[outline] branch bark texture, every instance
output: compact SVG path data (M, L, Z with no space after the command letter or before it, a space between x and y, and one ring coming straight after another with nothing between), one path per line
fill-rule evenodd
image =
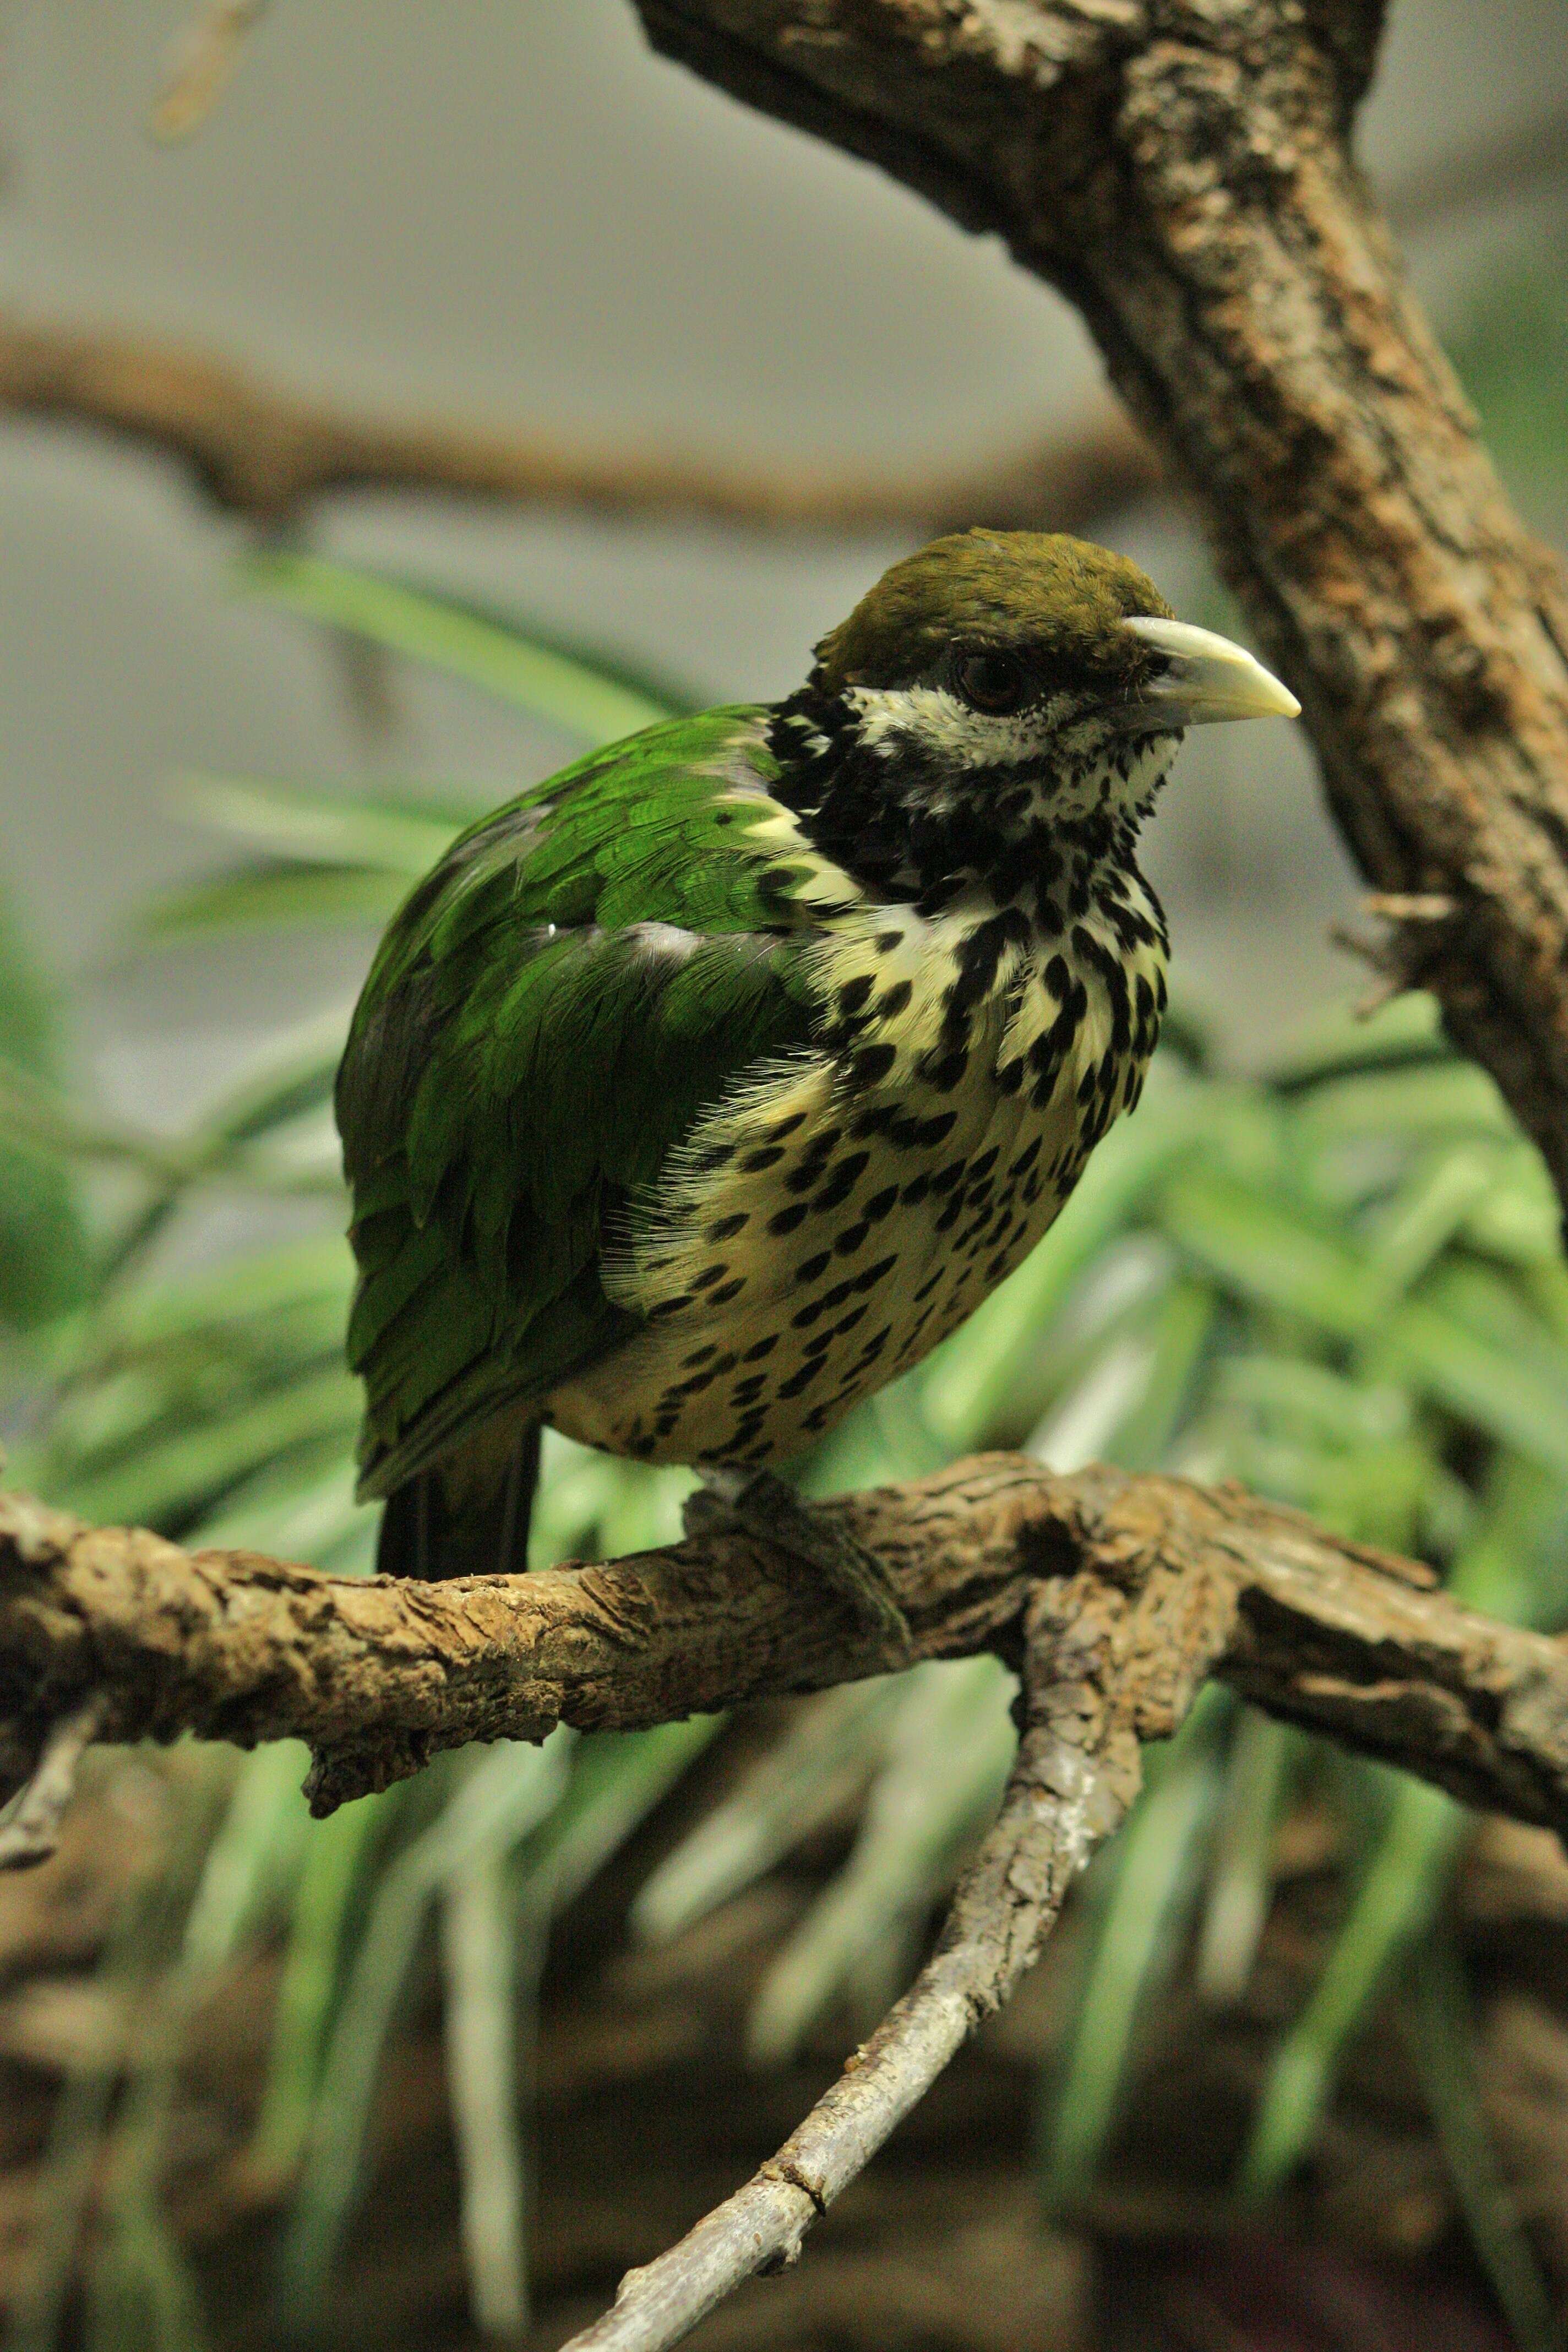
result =
M1568 595L1557 567L1508 507L1453 375L1403 281L1387 226L1348 152L1348 127L1372 72L1382 12L1376 0L635 0L654 46L746 100L882 166L973 230L992 232L1079 306L1133 415L1202 508L1216 553L1268 654L1301 698L1339 821L1368 876L1384 892L1451 896L1452 920L1409 930L1406 974L1436 991L1454 1039L1490 1067L1568 1199Z
M14 1786L30 1772L49 1728L96 1698L100 1738L303 1738L316 1753L310 1789L318 1811L416 1771L437 1750L476 1739L542 1738L557 1723L626 1730L878 1674L896 1662L785 1556L746 1536L692 1537L675 1549L516 1578L484 1576L437 1583L337 1578L248 1552L189 1552L144 1531L89 1528L21 1496L0 1496L0 1772ZM1436 1780L1467 1801L1568 1830L1568 1656L1555 1642L1477 1616L1433 1589L1426 1570L1343 1542L1239 1490L1096 1468L1059 1477L1023 1455L976 1457L913 1485L845 1497L831 1507L856 1538L889 1564L921 1658L952 1658L990 1650L1018 1664L1033 1595L1068 1592L1089 1620L1093 1592L1137 1603L1121 1666L1138 1737L1166 1737L1181 1719L1195 1680L1213 1671L1258 1705Z

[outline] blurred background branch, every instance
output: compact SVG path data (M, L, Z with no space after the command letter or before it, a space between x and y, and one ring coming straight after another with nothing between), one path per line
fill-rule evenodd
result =
M266 524L294 520L318 498L350 489L400 490L615 516L686 516L749 528L841 533L891 530L923 536L972 525L1077 530L1161 486L1161 468L1152 448L1120 408L1108 401L1076 431L1058 434L981 467L908 477L732 467L647 454L576 452L533 436L512 435L452 420L402 420L362 415L284 391L216 355L170 339L116 328L29 320L0 311L0 412L103 429L186 466L202 495L220 510ZM1392 187L1387 203L1394 226L1413 230L1568 177L1568 114L1555 113L1484 142Z

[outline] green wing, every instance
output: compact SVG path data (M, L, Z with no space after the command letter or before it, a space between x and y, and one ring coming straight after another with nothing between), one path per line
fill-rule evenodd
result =
M367 1382L362 1492L389 1494L510 1405L539 1396L614 1349L637 1325L605 1297L599 1277L601 1239L629 1197L653 1182L668 1152L741 1069L808 1044L813 1022L802 957L820 912L793 896L810 870L767 857L753 827L777 814L763 710L739 708L674 720L592 755L469 828L405 903L384 939L356 1010L336 1092L361 1276L348 1333L349 1361Z

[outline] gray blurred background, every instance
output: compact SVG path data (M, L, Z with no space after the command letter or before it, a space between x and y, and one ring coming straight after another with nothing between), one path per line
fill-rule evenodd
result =
M287 389L383 414L437 414L563 445L790 468L952 475L1082 423L1101 397L1099 363L1073 314L1045 289L874 173L753 116L647 53L626 0L276 0L249 37L234 86L188 144L161 149L146 129L163 64L191 0L0 0L0 301L18 316L162 332L224 354ZM353 991L368 942L347 937L293 970L244 947L184 949L147 969L119 953L127 919L151 890L223 855L180 810L175 779L190 769L360 785L367 779L459 782L482 803L543 772L573 749L479 693L394 660L372 682L321 630L238 594L230 573L247 532L205 509L180 467L78 429L0 417L0 872L49 968L79 988L102 1083L150 1121L177 1116L270 1025ZM309 544L452 586L674 677L708 699L775 694L799 679L811 644L902 546L894 536L774 535L688 524L587 521L417 497L352 496L311 509ZM1499 288L1526 279L1562 311L1568 206L1568 8L1563 0L1399 0L1361 145L1371 173L1415 213L1409 263L1445 333L1509 383L1486 322ZM1307 744L1285 728L1206 730L1185 750L1150 851L1175 929L1177 975L1237 1057L1254 1061L1320 1004L1364 989L1367 975L1328 944L1330 924L1354 912L1355 885L1325 821ZM1215 610L1203 554L1173 504L1154 500L1103 522L1194 618ZM1557 123L1557 166L1495 169L1498 142Z

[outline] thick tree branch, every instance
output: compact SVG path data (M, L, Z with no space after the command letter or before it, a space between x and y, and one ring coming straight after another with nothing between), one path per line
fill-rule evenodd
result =
M12 1786L27 1776L51 1727L96 1698L101 1739L171 1738L184 1731L245 1743L297 1736L316 1751L311 1793L319 1811L416 1770L437 1750L476 1739L542 1738L553 1725L626 1729L862 1677L890 1664L875 1639L814 1584L803 1607L799 1565L748 1537L707 1537L599 1566L440 1582L342 1579L246 1552L187 1552L145 1531L92 1528L20 1496L0 1496L0 1772ZM1134 1601L1161 1632L1136 1664L1135 1716L1142 1738L1173 1730L1195 1677L1211 1669L1258 1705L1436 1780L1466 1801L1568 1830L1568 1658L1554 1642L1473 1615L1431 1588L1424 1570L1352 1546L1240 1491L1098 1468L1058 1477L1023 1455L981 1456L913 1485L843 1498L830 1507L893 1573L921 1658L958 1657L988 1649L1016 1664L1031 1595L1080 1580L1075 1611L1092 1590Z
M879 164L973 228L1001 234L1018 259L1078 302L1131 409L1201 505L1219 562L1272 658L1301 697L1339 821L1371 879L1384 891L1454 898L1453 922L1422 933L1407 968L1439 994L1451 1034L1491 1069L1568 1199L1568 593L1555 564L1507 506L1455 380L1402 279L1384 221L1347 152L1345 132L1371 71L1381 8L1364 0L635 0L654 46L747 100Z
M1244 1492L1097 1468L1058 1477L1024 1456L993 1455L831 1507L890 1570L922 1658L997 1652L1020 1672L1020 1746L1000 1814L962 1882L932 1960L776 2157L664 2256L627 2275L614 2309L575 2340L579 2352L663 2352L746 2276L795 2261L807 2229L865 2165L1037 1955L1074 1874L1136 1794L1139 1742L1173 1733L1210 1674L1276 1713L1422 1774L1470 1801L1568 1831L1568 1655L1555 1643L1479 1617L1444 1596L1423 1569L1338 1540ZM863 1676L889 1664L875 1636L765 1542L731 1533L594 1567L440 1582L340 1580L252 1553L184 1550L145 1532L90 1528L19 1496L0 1496L0 1765L40 1819L54 1808L85 1737L305 1738L317 1752L310 1785L318 1811L417 1769L437 1749L475 1738L541 1738L557 1722L621 1729Z

